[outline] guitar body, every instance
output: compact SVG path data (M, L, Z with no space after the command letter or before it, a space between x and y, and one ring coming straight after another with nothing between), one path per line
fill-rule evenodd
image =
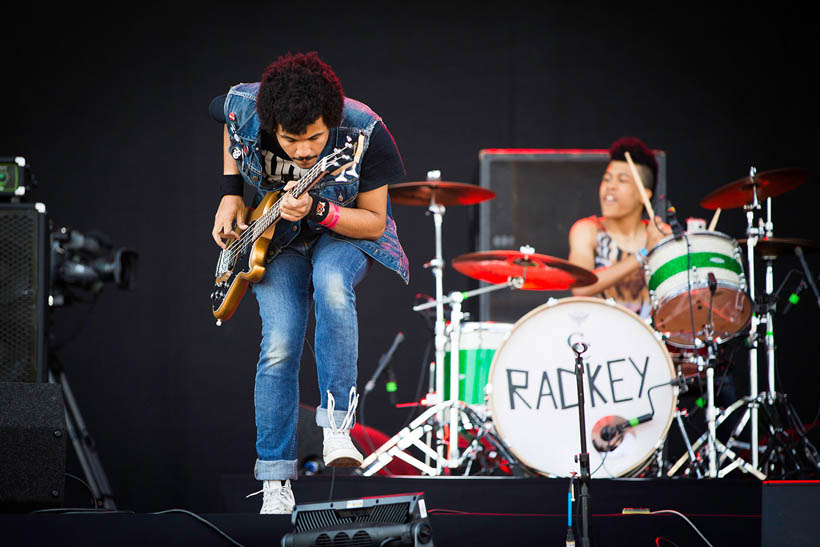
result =
M236 310L247 288L249 283L257 282L264 277L267 252L276 224L277 220L261 235L251 244L245 244L244 249L240 240L233 240L220 256L220 263L226 259L225 272L220 272L216 279L214 291L211 295L213 316L220 321L228 320ZM249 224L259 219L278 199L282 192L269 192L256 209L249 209L244 223Z

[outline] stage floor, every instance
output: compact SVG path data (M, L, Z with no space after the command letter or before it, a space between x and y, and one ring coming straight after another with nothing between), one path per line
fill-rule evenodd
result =
M754 479L726 479L714 480L674 479L597 479L592 481L590 535L593 546L707 545L687 521L675 514L643 515L621 515L625 507L676 511L686 516L714 546L818 545L820 522L814 515L820 501L820 482L760 482ZM333 476L322 474L293 482L297 503L330 501L331 495L334 501L390 494L423 492L433 531L434 545L563 545L567 527L568 479L492 477L385 477ZM180 513L130 513L86 514L0 514L2 545L232 545L229 540L193 516ZM258 482L246 475L224 475L219 486L224 506L222 513L199 515L223 531L238 544L249 547L279 545L282 536L292 530L290 517L256 515L261 499L244 497L258 489Z

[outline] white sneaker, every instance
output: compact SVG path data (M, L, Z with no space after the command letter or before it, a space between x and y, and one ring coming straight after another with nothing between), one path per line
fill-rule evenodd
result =
M354 385L350 391L348 410L340 427L336 426L334 415L335 401L332 395L328 390L328 416L331 428L323 428L323 457L325 465L331 467L361 467L363 460L363 456L354 446L350 437L350 428L353 420L358 399Z
M265 480L263 483L263 489L257 492L248 495L246 498L263 493L263 501L260 514L292 514L295 503L294 495L291 487L290 480L283 481L275 480Z

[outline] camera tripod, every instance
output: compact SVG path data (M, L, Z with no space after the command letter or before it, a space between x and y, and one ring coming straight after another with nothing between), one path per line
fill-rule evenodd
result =
M86 479L87 485L94 499L96 507L115 510L116 506L111 488L97 452L96 445L87 428L71 389L65 372L53 346L49 345L48 352L48 382L61 385L65 406L65 414L67 430L75 452Z

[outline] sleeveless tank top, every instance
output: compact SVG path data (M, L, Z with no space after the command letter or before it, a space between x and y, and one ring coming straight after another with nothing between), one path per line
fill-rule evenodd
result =
M651 305L643 268L638 268L625 277L603 291L600 296L606 299L611 298L618 304L636 313L643 319L649 319L651 311ZM596 269L603 267L608 267L629 258L633 253L624 251L618 247L615 241L604 228L598 217L590 217L598 229L594 257ZM644 220L645 226L648 221Z

